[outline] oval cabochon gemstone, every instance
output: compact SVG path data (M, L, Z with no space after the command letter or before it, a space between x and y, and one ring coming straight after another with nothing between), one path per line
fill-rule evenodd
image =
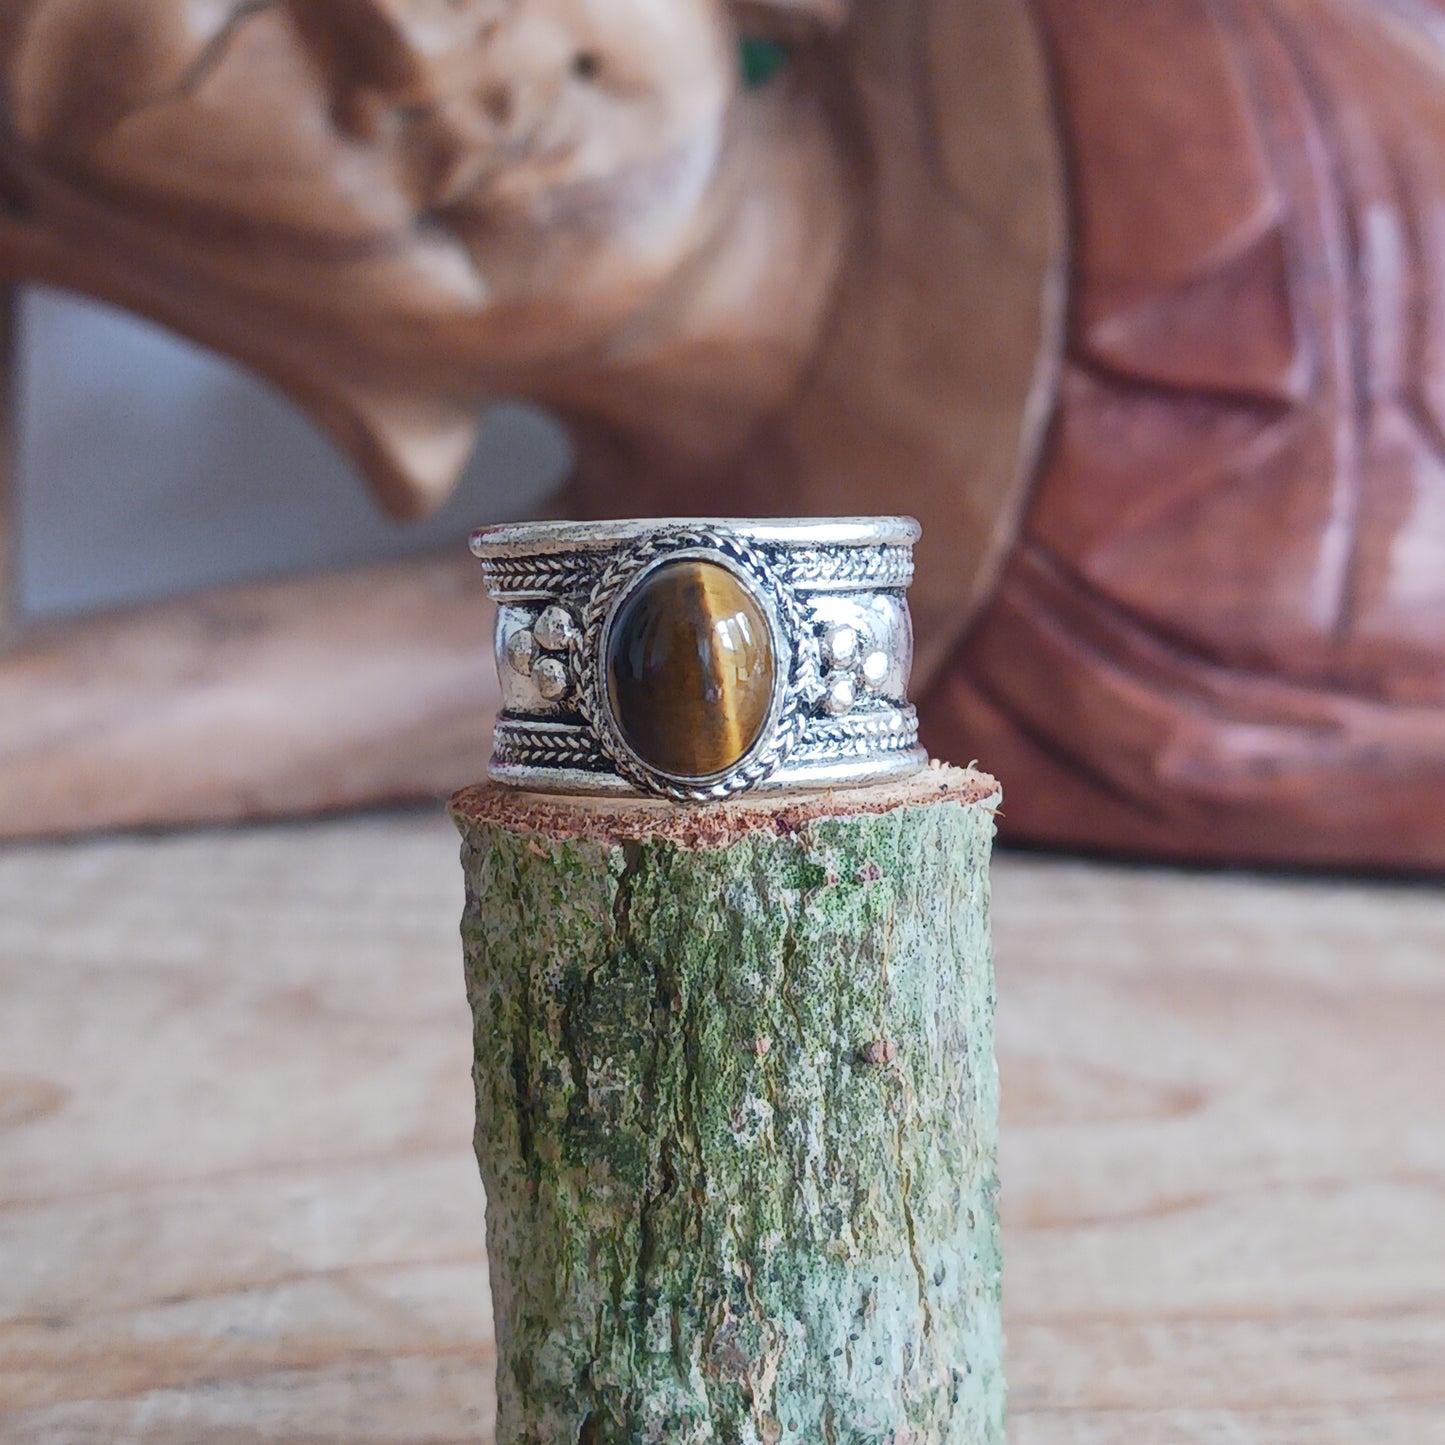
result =
M722 773L741 762L755 746L770 716L776 673L775 654L766 615L756 598L728 568L706 560L689 558L659 566L626 598L610 630L607 659L609 698L618 728L636 755L655 770L677 779L700 780Z

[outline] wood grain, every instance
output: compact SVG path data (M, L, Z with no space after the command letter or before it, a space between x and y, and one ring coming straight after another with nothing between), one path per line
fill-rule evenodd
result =
M312 813L368 802L442 798L483 768L488 754L497 683L489 649L493 613L469 559L420 561L244 586L31 633L0 662L0 838L126 827Z
M0 1436L10 1445L483 1442L490 1440L492 1348L483 1249L483 1200L470 1150L470 1030L456 929L462 902L454 833L439 815L401 814L331 823L0 850ZM1445 894L1433 887L1129 870L1004 855L996 873L1012 1441L1025 1445L1441 1445L1445 1440L1445 1075Z

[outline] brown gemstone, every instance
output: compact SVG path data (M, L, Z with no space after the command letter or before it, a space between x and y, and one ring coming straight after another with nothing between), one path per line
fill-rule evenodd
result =
M728 770L745 758L757 742L769 718L775 681L775 656L766 616L755 597L729 569L705 560L685 559L659 566L625 601L611 630L608 651L608 678L612 711L623 736L638 757L662 774L681 779L704 779Z

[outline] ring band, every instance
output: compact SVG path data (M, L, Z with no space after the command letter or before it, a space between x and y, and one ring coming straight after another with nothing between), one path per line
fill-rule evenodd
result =
M906 597L919 524L905 517L774 521L674 520L606 523L523 523L478 530L471 542L497 604L496 652L502 695L489 774L500 782L537 791L577 793L640 792L688 802L714 801L749 789L796 790L860 784L913 772L927 764L907 692L913 639Z

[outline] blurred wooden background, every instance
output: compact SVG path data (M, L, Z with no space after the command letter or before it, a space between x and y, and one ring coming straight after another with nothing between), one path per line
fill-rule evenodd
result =
M490 1442L492 1358L481 1189L470 1153L469 1024L456 929L462 900L453 833L440 815L404 813L338 822L0 851L0 1437L9 1445L307 1445ZM1007 1303L1014 1445L1437 1445L1445 1441L1445 1075L1445 897L1437 888L1134 870L1003 855L996 871Z
M922 736L938 756L980 759L1009 784L1011 838L1131 856L1438 870L1445 866L1445 17L1440 0L616 0L447 0L37 0L0 9L0 276L100 297L240 362L313 418L397 514L415 516L449 496L493 398L526 397L566 427L574 463L562 507L578 515L914 512L925 524L912 598ZM303 595L248 587L69 629L0 656L0 836L290 813L426 794L473 777L486 726L457 731L479 690L455 638L485 629L485 611L441 566L416 580L433 623L415 683L392 636L368 647L375 616L405 606L406 576L317 578ZM248 475L279 491L308 489L307 468L256 462Z

